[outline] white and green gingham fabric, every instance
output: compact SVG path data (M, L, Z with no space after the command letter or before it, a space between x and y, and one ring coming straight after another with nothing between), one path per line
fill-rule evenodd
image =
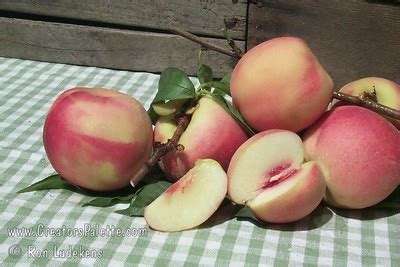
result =
M161 233L148 229L143 218L132 218L112 212L127 206L121 204L109 208L81 207L82 203L92 198L63 190L40 191L20 194L15 192L55 172L47 160L42 141L42 128L45 116L51 104L63 90L77 86L114 88L135 97L147 108L156 92L159 75L48 63L6 58L0 58L0 213L0 261L2 266L27 265L77 265L114 266L125 265L132 266L197 265L208 266L297 265L340 266L400 266L400 209L373 209L351 211L330 209L322 205L308 217L296 223L285 225L268 224L261 227L250 222L233 219L208 227L177 233ZM99 231L83 234L81 229L119 229L125 236L110 235Z

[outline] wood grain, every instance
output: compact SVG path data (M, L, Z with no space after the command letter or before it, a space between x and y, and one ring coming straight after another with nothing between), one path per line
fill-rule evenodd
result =
M143 32L84 26L9 18L0 18L0 56L63 63L119 69L140 71L159 72L168 67L179 67L191 75L195 74L197 70L197 56L200 46L182 37L170 34ZM235 63L231 57L211 51L206 51L203 57L203 61L212 67L217 77L221 77L232 70ZM229 49L226 41L222 39L204 38L208 42ZM239 41L239 46L244 48L244 41Z
M265 0L256 5L251 4L249 8L248 47L250 48L258 43L271 38L284 35L293 35L305 39L322 64L331 75L337 89L346 83L367 76L380 76L400 83L400 5L388 5L387 2L354 0L350 1L328 0L305 0L299 1Z
M196 34L206 36L223 37L222 30L224 27L224 19L226 19L229 23L233 38L241 40L245 40L246 20L246 13L247 5L246 1L218 0L175 0L171 1L155 0L144 1L140 0L61 0L55 1L51 0L0 0L0 10L26 13L31 14L92 21L111 23L146 28L151 29L164 30L169 27L178 27Z

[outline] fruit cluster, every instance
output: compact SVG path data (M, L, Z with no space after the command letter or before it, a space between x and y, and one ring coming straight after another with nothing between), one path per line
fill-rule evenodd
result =
M196 103L185 110L185 101L177 100L153 105L154 111L160 116L153 130L150 118L138 101L129 96L107 89L74 88L66 91L57 98L46 117L43 136L45 150L54 169L63 177L74 184L88 189L101 191L120 188L128 185L130 180L149 159L153 144L169 142L177 128L174 117L178 111L190 114L191 120L179 140L185 151L172 151L161 158L160 165L166 176L175 183L145 209L144 216L148 224L154 229L164 231L178 231L193 228L203 223L214 213L226 196L234 203L248 206L257 218L266 222L280 223L293 222L310 214L322 200L334 207L359 209L371 206L385 199L400 183L400 121L385 118L367 109L332 100L333 81L304 41L294 37L280 37L265 42L248 51L240 60L233 71L230 84L233 105L257 133L250 137L236 120L210 96L204 95ZM376 102L396 109L400 109L400 85L382 78L371 77L358 80L345 85L340 91L356 96L364 92L374 97Z

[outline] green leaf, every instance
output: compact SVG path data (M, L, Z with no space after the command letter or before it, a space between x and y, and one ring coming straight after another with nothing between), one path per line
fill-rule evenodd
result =
M208 87L206 86L213 87L215 88L214 93L222 95L226 95L224 94L231 96L230 87L231 73L230 73L226 75L219 81L210 81L204 84L201 85L204 87Z
M138 191L137 196L135 200L135 206L139 207L143 207L148 205L164 192L168 187L172 185L172 183L171 182L163 181L158 181L153 183L142 186L140 191Z
M83 203L82 207L88 206L103 207L107 207L122 203L125 204L130 202L130 206L126 211L122 210L117 212L122 214L126 214L130 216L143 216L143 209L168 188L172 183L164 181L160 180L165 178L165 176L159 167L155 167L148 173L135 189L130 186L121 189L110 191L100 192L88 190L74 185L64 179L58 174L51 175L40 181L18 191L20 193L42 190L63 189L70 191L75 192L94 197L95 198L87 202Z
M136 195L132 199L130 205L127 209L120 210L114 211L117 213L133 217L134 216L144 216L144 208L152 202L166 190L172 183L165 181L159 181L145 185L138 190Z
M266 225L266 223L257 219L251 210L248 206L243 206L242 208L238 210L234 216L238 221L248 221L260 227L265 227Z
M152 104L165 102L170 100L174 100L194 98L197 96L196 94L194 85L185 72L177 68L167 68L161 73L158 85L158 90L156 95L147 111L150 117L153 124L157 123L159 116L154 110Z
M43 190L58 189L64 189L75 192L81 192L85 190L83 189L82 189L74 185L73 185L64 179L58 174L53 174L40 181L33 184L25 188L18 191L17 193L23 193L27 192Z
M239 209L235 215L236 218L243 218L253 220L258 220L254 215L250 208L246 206L245 206L240 209Z
M221 95L225 95L225 94L230 96L230 91L229 84L224 83L220 81L212 81L208 83L205 84L208 86L214 87L216 89L212 92Z
M167 68L161 73L159 82L158 87L158 91L152 103L171 100L192 98L196 97L195 88L193 84L185 72L177 68Z
M133 194L133 189L129 186L121 189L110 191L104 191L102 192L89 190L75 185L64 179L58 174L54 174L44 178L44 179L16 192L19 193L23 193L27 192L45 190L58 189L62 189L70 191L79 193L84 195L98 197L108 198L119 197L124 197Z
M85 206L105 206L114 205L120 203L129 203L129 201L135 194L136 190L129 186L120 189L109 191L94 191L90 190L74 185L68 181L64 179L58 174L50 175L50 176L19 191L16 193L23 193L27 192L44 190L61 189L82 194L88 196L94 197L96 198L82 205ZM161 172L157 169L149 174L143 179L148 179L153 180L162 176L158 173Z
M144 215L144 207L138 208L133 205L132 206L132 202L131 205L126 209L118 210L114 212L116 213L127 216L132 217L143 217Z
M231 96L230 85L230 84L232 73L229 73L223 77L220 81L220 85L216 87L217 89L221 90L226 94L230 96Z
M124 203L130 203L135 194L131 194L131 195L119 197L97 197L88 202L85 203L81 206L83 207L87 206L104 207L109 207L117 204Z
M232 73L229 73L225 75L221 80L221 82L226 84L229 85L230 85L230 84Z
M151 120L153 125L155 125L155 124L157 121L159 117L159 115L155 112L153 106L152 108L152 104L147 112Z
M243 206L242 208L238 210L234 216L237 220L242 221L248 221L258 226L263 227L265 226L265 223L257 219L251 210L248 206Z
M253 129L247 124L242 116L238 110L233 107L231 103L222 96L220 95L215 94L211 94L211 97L218 103L234 117L235 119L249 135L254 135L255 133Z
M150 171L138 185L137 187L133 188L129 186L122 189L113 191L105 192L96 192L95 198L83 204L82 207L88 206L103 207L108 207L113 206L119 204L124 204L131 203L133 198L137 196L143 188L150 184L154 184L158 183L161 179L165 179L165 175L160 168L157 166Z
M197 72L197 76L201 84L209 82L213 80L213 73L211 67L207 65L203 64L201 64L198 69Z
M131 217L143 217L144 215L144 207L146 206L137 205L139 204L135 203L138 195L136 194L131 200L128 208L120 210L117 210L114 212L123 215L125 215ZM138 194L140 191L139 189Z

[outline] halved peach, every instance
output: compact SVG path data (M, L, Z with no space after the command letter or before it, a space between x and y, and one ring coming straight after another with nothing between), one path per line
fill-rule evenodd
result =
M325 182L323 174L318 164L314 162L303 163L304 159L304 150L302 142L299 136L293 132L285 130L269 130L257 134L248 140L236 151L228 168L228 194L233 202L249 206L252 210L256 217L264 221L281 223L295 221L304 217L313 211L322 200L325 190Z

